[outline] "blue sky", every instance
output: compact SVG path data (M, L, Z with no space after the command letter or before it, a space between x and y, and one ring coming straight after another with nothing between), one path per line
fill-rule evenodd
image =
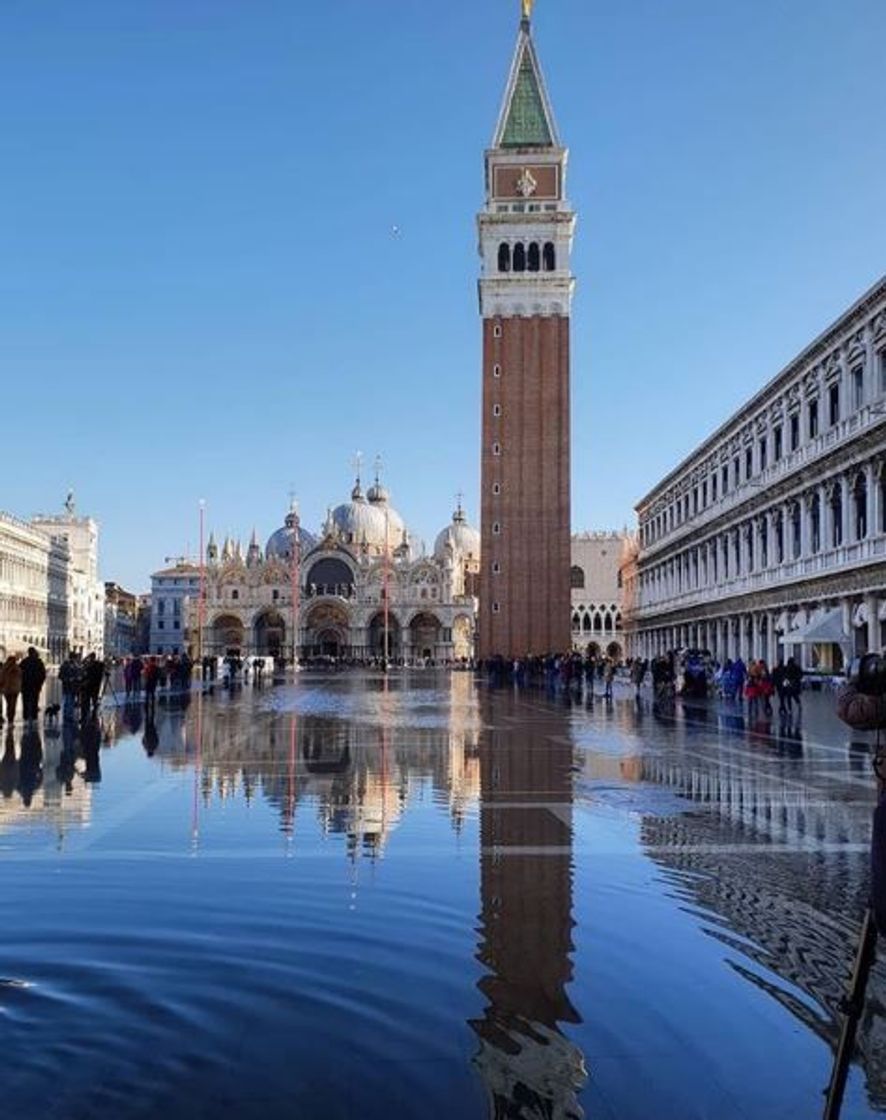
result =
M385 456L387 482L408 524L429 541L448 519L459 489L477 518L480 326L477 315L475 214L483 199L482 152L492 133L515 39L518 0L396 0L310 4L293 0L54 0L7 0L0 9L0 382L3 392L6 475L0 506L20 515L59 507L69 486L101 523L103 575L140 590L165 557L196 549L198 500L205 497L215 530L267 536L280 522L293 486L309 526L348 494L354 450ZM882 53L886 16L883 0L668 0L620 4L537 0L534 32L562 134L571 149L569 193L581 217L575 255L573 499L575 529L629 524L635 500L886 270Z

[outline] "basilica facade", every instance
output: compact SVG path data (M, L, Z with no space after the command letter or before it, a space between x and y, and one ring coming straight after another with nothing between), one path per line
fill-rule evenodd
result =
M196 656L269 656L283 659L324 657L366 659L387 656L399 661L454 661L473 657L476 610L476 582L480 568L480 534L469 525L461 504L439 534L429 556L418 546L378 479L365 493L358 477L349 500L330 510L319 535L303 529L294 508L262 549L254 532L247 548L227 538L220 546L211 535L196 583L203 581L203 597L192 588L184 603L183 644Z

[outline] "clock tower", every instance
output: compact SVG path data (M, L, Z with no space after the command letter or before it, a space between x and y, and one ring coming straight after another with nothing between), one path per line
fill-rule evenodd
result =
M481 657L514 657L571 649L570 562L570 313L575 282L570 262L576 219L564 192L568 154L560 141L531 32L531 4L524 2L516 49L492 145L485 155L486 203L478 218L481 271L479 295L483 331L481 505L482 558L478 652Z

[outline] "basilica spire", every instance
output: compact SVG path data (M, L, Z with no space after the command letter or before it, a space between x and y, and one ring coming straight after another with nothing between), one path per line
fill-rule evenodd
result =
M502 108L496 129L493 148L551 148L560 146L555 120L532 37L530 19L534 0L522 0L522 15L517 42Z

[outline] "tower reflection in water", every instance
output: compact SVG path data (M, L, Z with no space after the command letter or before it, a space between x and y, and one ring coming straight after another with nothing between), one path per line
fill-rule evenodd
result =
M480 1042L473 1061L488 1089L491 1116L499 1120L566 1120L585 1116L577 1097L587 1078L583 1055L561 1030L561 1024L581 1022L566 992L572 977L572 843L573 749L566 712L546 708L542 721L516 697L500 694L481 703L484 725L479 744L481 792L480 823L481 914L478 959L487 970L478 986L488 1001L483 1017L470 1023Z

